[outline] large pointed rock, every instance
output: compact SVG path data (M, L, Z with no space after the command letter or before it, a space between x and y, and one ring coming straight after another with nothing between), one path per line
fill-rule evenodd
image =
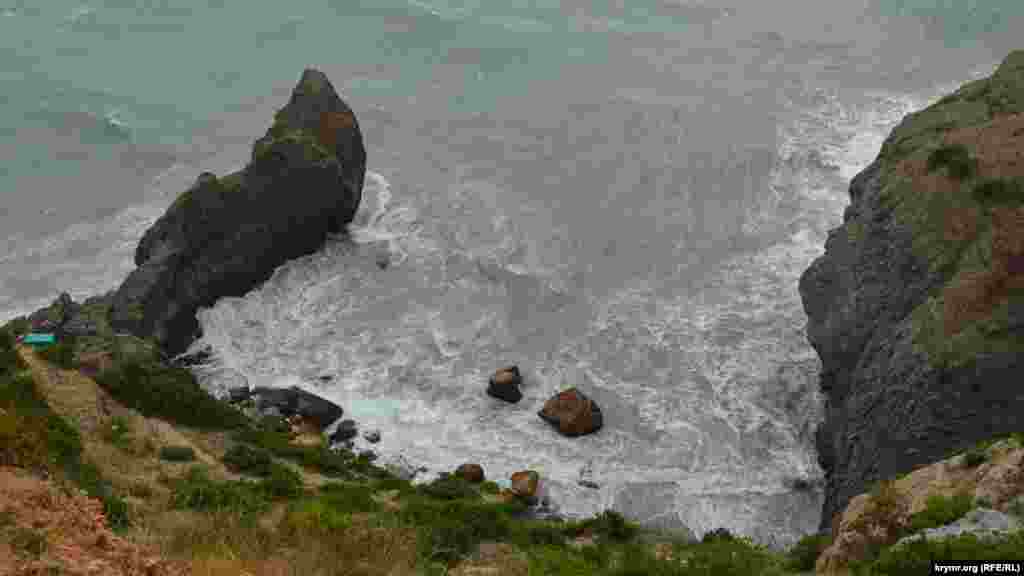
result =
M114 294L109 321L116 331L129 332L142 338L153 337L168 355L181 354L200 333L195 311L225 297L239 297L266 281L280 264L320 249L328 234L341 232L352 219L359 204L365 171L366 155L359 126L351 109L342 101L325 75L317 70L305 70L287 105L276 113L272 127L254 144L251 160L243 170L223 177L204 172L144 234L135 251L135 268Z
M547 401L538 415L557 429L563 435L573 437L592 433L603 427L603 416L599 407L592 401L575 388L571 388L556 395Z

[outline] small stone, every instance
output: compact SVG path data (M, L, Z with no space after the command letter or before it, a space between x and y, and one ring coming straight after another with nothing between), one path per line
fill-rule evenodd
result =
M331 442L347 442L354 438L358 435L357 425L355 421L350 419L345 419L340 422L337 428L330 438Z
M363 438L368 442L375 444L380 442L381 438L381 434L379 430L372 430L364 433Z
M486 392L489 396L512 403L517 403L523 397L520 387L522 380L518 367L513 365L508 367L502 368L496 371L489 380Z
M485 478L483 468L478 464L470 463L466 463L456 468L455 475L462 478L467 481L473 483L478 483L483 482Z

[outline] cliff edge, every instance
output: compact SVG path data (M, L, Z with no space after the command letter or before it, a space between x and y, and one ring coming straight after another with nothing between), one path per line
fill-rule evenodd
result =
M220 178L210 173L201 174L194 185L181 195L143 236L135 251L136 267L111 297L110 325L117 331L153 339L171 356L184 351L199 334L196 311L226 296L240 296L267 280L280 264L320 249L328 234L342 232L355 215L360 199L365 172L366 154L360 129L352 110L342 101L323 72L306 69L286 106L276 113L272 127L254 144L250 162L240 171Z
M988 438L1021 430L1020 410L1024 403L1020 374L1024 371L1024 50L1011 53L990 77L971 82L919 112L908 115L888 136L877 158L850 182L850 202L840 226L830 232L824 252L801 277L799 287L808 319L807 336L822 360L821 388L826 397L826 415L815 440L827 483L821 528L828 528L854 495L867 491L873 482L911 471Z

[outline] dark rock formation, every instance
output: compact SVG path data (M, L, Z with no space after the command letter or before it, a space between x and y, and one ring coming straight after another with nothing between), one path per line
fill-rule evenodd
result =
M489 380L486 392L489 396L511 403L517 403L523 396L519 388L522 382L522 379L517 366L509 366L496 371Z
M592 401L575 388L571 388L556 395L547 401L538 415L544 420L558 429L561 434L572 437L593 433L603 426L603 417L600 408Z
M1024 391L1018 384L1024 363L1024 277L1012 265L1024 252L1024 198L993 200L977 192L986 181L1024 178L1024 162L1009 162L1005 151L1024 147L1024 52L1014 52L991 78L972 82L924 110L907 116L885 141L878 158L853 180L843 225L830 232L824 252L802 276L799 287L808 319L808 338L822 360L820 386L827 398L825 420L815 437L820 461L826 473L826 492L821 525L825 529L853 496L868 490L873 481L898 475L994 435L1018 431ZM956 144L966 147L964 169L942 166L936 150Z
M330 437L331 443L340 443L350 441L358 435L357 423L349 418L340 422L338 427Z
M230 401L237 403L251 399L255 401L257 410L263 414L288 418L299 415L304 421L310 422L322 430L343 416L343 409L330 401L296 387L282 388L274 388L258 387L250 391L246 388L237 388L229 391Z
M181 195L143 236L135 252L135 268L115 292L109 319L115 330L128 332L143 338L152 337L169 356L181 353L200 333L195 311L212 305L222 297L241 296L268 279L278 265L320 249L328 234L343 232L357 210L364 178L366 155L359 127L350 108L340 99L325 75L317 70L305 70L287 105L278 112L269 131L254 144L251 160L243 170L221 178L204 172L190 189Z

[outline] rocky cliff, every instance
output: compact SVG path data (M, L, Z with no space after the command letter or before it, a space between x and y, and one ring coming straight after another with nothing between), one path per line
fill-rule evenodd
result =
M826 417L817 434L817 447L827 483L821 528L827 528L852 497L867 490L874 481L902 474L995 435L1022 430L1024 355L1024 50L1008 55L991 77L969 83L925 109L907 116L888 136L878 157L850 183L850 201L841 226L830 232L823 255L802 275L799 287L808 319L807 336L822 360L820 386L827 399Z
M152 337L168 355L182 352L200 333L195 311L227 296L240 296L267 280L277 267L292 259L319 250L329 233L342 232L357 211L364 179L366 155L359 126L351 109L340 99L326 76L317 70L305 70L287 105L276 113L272 127L253 146L251 160L241 171L222 177L204 172L190 189L183 193L145 234L138 245L134 258L136 266L112 297L110 321L113 328L144 338Z

